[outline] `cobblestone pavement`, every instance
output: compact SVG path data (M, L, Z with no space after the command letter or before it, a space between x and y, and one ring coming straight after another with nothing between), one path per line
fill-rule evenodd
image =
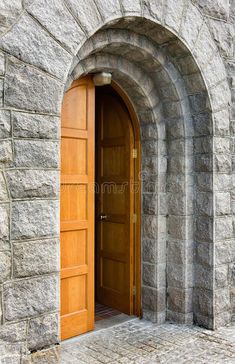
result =
M235 363L235 326L221 329L214 332L196 327L172 324L166 324L158 326L143 320L135 319L125 323L100 331L79 337L75 342L67 342L62 344L62 357L61 364L74 363L74 364L87 363L91 364L100 363L122 363L129 364L136 363L140 364L165 363L174 363L178 364L185 363L191 364L198 363Z

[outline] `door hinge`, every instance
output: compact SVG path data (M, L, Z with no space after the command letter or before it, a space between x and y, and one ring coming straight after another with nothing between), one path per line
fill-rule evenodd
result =
M136 297L136 286L133 286L132 292L134 297L135 295Z
M137 158L138 152L137 154L137 149L135 148L133 149L132 150L132 156L135 160Z
M135 223L137 222L137 214L134 213L132 216L132 222Z

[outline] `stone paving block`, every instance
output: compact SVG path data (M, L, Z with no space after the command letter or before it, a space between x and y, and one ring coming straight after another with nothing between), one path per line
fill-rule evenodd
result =
M224 328L215 332L202 329L198 327L173 325L174 324L155 325L143 320L134 319L128 322L106 330L101 332L94 333L88 337L79 338L78 341L72 344L63 344L62 349L61 364L66 364L75 357L74 363L79 363L79 359L84 363L123 363L128 364L137 363L141 364L146 363L191 363L218 363L225 362L232 363L235 356L235 349L233 344L235 341L235 328ZM97 352L97 362L93 357L92 349ZM109 350L103 350L105 347L109 346ZM91 352L88 348L92 348ZM102 352L102 356L98 354Z

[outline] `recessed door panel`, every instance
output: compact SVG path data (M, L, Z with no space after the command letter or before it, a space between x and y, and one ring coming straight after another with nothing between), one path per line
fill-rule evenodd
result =
M72 184L66 183L68 184L61 184L61 218L63 221L72 220L78 221L87 219L87 210L88 190L88 186L84 184Z
M126 285L123 285L126 275L126 263L118 261L116 261L113 256L113 259L102 258L102 263L103 267L102 272L102 288L107 289L109 289L116 292L117 293L121 294L125 293L125 291ZM110 272L107 275L106 272ZM119 279L116 278L118 277Z
M126 172L125 167L125 146L121 145L117 146L109 147L102 147L101 153L102 161L102 176L105 177L125 176Z
M87 84L81 84L78 88L75 82L67 92L63 103L63 107L61 115L63 122L62 128L69 128L81 130L87 130L87 109L88 105L87 94Z
M76 174L78 175L83 174L87 174L87 139L75 138L62 137L61 144L61 173L65 175L72 175ZM64 130L64 134L67 129Z
M122 243L125 242L125 230L126 228L124 223L109 222L105 222L107 223L101 225L102 233L101 231L102 236L101 249L107 252L120 254L124 254L126 250L126 246Z
M76 230L74 231L67 231L61 232L60 238L61 252L61 268L70 268L78 266L87 264L87 234L86 230Z
M121 117L119 111L115 111L115 114L113 111L111 105L115 108L116 106L115 100L110 102L112 102L112 103L109 108L105 109L103 109L103 127L102 131L101 140L106 140L121 137L123 136L123 125L121 120L122 116L121 114ZM109 120L112 119L113 121L113 125L112 125ZM112 126L115 125L115 128Z
M87 302L86 297L87 287L86 276L85 274L83 275L66 278L61 281L61 288L62 292L70 299L64 300L62 300L61 307L61 313L62 317L67 314L73 314L82 310L87 309Z
M103 209L108 215L111 214L121 214L125 215L126 209L126 204L128 192L128 185L116 184L112 186L111 185L109 190L106 189L103 193Z

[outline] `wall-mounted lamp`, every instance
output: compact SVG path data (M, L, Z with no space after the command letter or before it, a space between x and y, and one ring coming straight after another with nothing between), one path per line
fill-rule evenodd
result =
M99 72L101 73L96 73L93 77L93 81L96 87L97 86L103 86L111 84L112 78L112 74L107 72Z

